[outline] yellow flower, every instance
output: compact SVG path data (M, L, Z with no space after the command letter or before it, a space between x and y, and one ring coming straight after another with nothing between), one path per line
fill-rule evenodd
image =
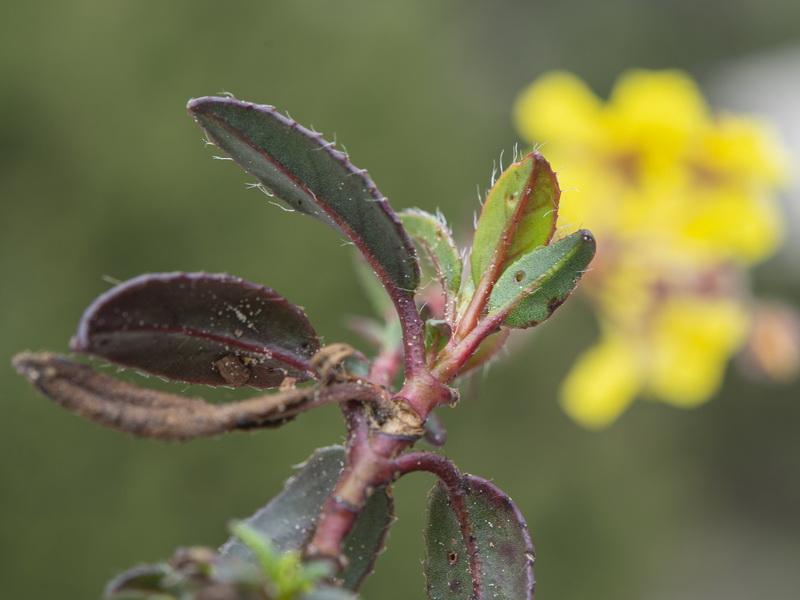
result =
M781 147L764 124L753 118L712 113L692 80L681 71L636 71L622 75L607 102L603 102L581 81L569 73L552 73L541 78L521 94L514 109L517 128L526 140L544 145L543 150L559 173L562 189L574 190L561 205L560 214L566 225L591 229L599 242L593 271L578 288L587 295L601 325L600 341L579 358L563 385L563 403L568 414L587 427L599 428L615 420L638 395L685 407L695 406L710 398L720 386L729 357L739 351L747 338L751 309L742 275L747 268L773 254L782 239L781 220L773 195L782 182L785 160Z

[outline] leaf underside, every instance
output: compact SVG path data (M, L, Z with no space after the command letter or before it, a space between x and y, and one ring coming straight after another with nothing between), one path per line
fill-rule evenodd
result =
M333 490L344 465L344 449L338 445L317 450L306 462L301 470L288 481L281 492L266 505L245 521L271 540L279 552L301 551L312 535L319 515L325 501ZM357 590L368 575L372 572L375 560L382 549L389 526L393 519L394 505L388 489L382 488L373 492L344 545L344 552L348 565L337 577L346 589ZM252 552L240 539L232 537L220 549L220 555L253 560Z
M70 344L73 351L102 358L110 362L174 380L207 385L250 386L262 389L279 386L286 376L302 381L317 378L309 360L320 348L316 334L303 311L272 290L225 274L189 273L145 274L120 284L99 297L88 307L81 319L77 333Z
M502 599L529 600L533 598L534 588L533 562L535 555L524 519L511 499L489 481L470 475L460 475L458 494L463 498L464 514L455 508L444 485L440 482L433 488L429 496L426 532L426 556L424 565L427 595L430 600L471 600ZM466 540L473 546L468 548Z
M348 237L366 257L392 296L413 294L419 283L419 271L413 246L394 212L365 171L355 168L344 154L336 150L322 136L281 115L273 107L243 102L232 98L204 97L189 101L188 109L213 142L230 156L234 161L257 179L266 190L295 210L313 217Z

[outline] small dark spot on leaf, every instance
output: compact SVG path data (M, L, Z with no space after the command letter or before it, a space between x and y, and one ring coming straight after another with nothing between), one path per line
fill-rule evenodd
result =
M563 298L553 297L548 302L547 306L548 314L552 314L566 299L566 297Z
M227 383L235 387L243 385L250 378L250 372L240 358L233 356L227 356L217 360L214 364L220 374Z
M517 283L521 283L524 280L525 276L525 272L521 270L517 272L516 272L514 276L514 278Z
M448 587L451 592L458 593L462 591L462 583L459 579L455 579L450 581Z
M448 559L451 565L455 565L458 559L458 555L457 552L451 550L448 555Z

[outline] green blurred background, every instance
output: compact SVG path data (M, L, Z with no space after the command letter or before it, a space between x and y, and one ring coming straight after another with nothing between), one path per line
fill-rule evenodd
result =
M102 277L121 279L152 271L225 271L273 287L305 308L326 341L354 341L343 316L369 311L350 268L350 249L320 224L280 210L243 184L249 179L230 163L215 161L184 106L188 98L228 91L238 97L275 106L345 144L354 162L368 171L396 207L442 208L459 231L466 232L496 160L516 143L509 112L516 93L544 70L572 69L603 95L626 67L682 67L697 77L717 103L739 109L763 101L778 113L787 104L766 84L726 76L748 64L782 65L800 49L800 4L794 0L632 0L368 1L77 0L17 3L1 23L0 356L5 364L21 349L64 351L84 306L109 286ZM592 317L576 300L468 391L461 407L443 414L451 436L445 452L463 470L491 478L514 498L527 518L537 551L537 599L780 599L794 597L800 550L800 387L755 384L733 369L719 398L691 412L640 402L613 427L597 434L581 430L560 413L555 392L572 359L596 335ZM7 366L0 369L0 592L3 598L97 598L105 582L123 568L167 558L178 545L219 545L229 518L246 516L267 500L314 447L342 441L343 425L335 407L308 414L281 430L173 445L134 440L83 421L38 396ZM399 520L363 597L381 600L423 598L421 531L428 477L415 474L396 486ZM754 283L760 294L797 301L799 294L796 247L758 270ZM766 79L797 98L800 61ZM232 399L233 392L198 390L209 398Z

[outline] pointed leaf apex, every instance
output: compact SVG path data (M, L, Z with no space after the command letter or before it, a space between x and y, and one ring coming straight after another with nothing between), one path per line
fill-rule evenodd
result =
M510 262L539 246L548 245L556 230L560 192L556 176L547 160L536 150L518 162L512 163L500 176L489 191L478 222L474 238L471 265L472 276L476 286L488 271L498 277Z
M571 293L587 269L596 251L595 237L587 230L580 230L550 245L537 248L511 263L498 280L489 299L489 312L505 314L503 325L516 328L525 328L534 326L549 318Z
M393 298L412 294L419 282L419 271L414 249L397 216L364 170L354 167L344 153L337 150L319 134L282 115L272 106L255 104L231 98L201 97L190 101L186 107L215 145L222 149L241 167L256 178L269 191L296 211L309 215L349 238L368 260Z

